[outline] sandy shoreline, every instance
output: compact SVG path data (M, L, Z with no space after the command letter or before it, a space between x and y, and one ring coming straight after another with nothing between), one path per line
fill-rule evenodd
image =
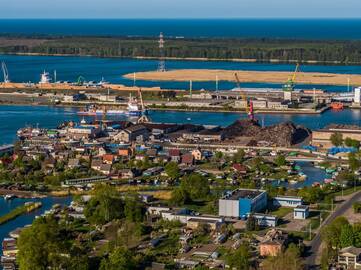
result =
M220 70L196 69L182 69L178 70L173 70L165 72L150 71L148 72L139 72L135 74L138 80L172 81L215 81L217 77L219 81L235 81L235 77L234 74L237 73L241 82L262 83L283 83L291 77L294 72L268 71ZM296 79L296 83L301 84L330 85L347 85L349 80L351 85L361 85L361 75L351 74L318 73L314 72L298 72ZM129 79L133 78L134 74L125 74L124 77Z

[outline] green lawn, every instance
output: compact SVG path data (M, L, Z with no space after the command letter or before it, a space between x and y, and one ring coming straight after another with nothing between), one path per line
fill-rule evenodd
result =
M276 210L269 213L276 216L279 218L281 218L292 212L293 212L293 208L281 207Z

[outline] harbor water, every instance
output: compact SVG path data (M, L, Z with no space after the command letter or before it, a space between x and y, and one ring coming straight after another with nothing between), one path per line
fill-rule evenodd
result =
M27 199L17 198L10 200L6 200L0 197L0 215L4 215L17 207L22 205L27 202L42 202L42 207L31 212L20 216L4 224L0 225L0 241L7 237L9 237L9 233L17 228L27 225L31 224L36 216L40 216L46 211L51 209L53 205L58 204L65 205L69 205L71 201L71 197L49 197L38 199ZM0 253L2 254L2 249L0 249Z
M24 126L28 126L48 128L54 128L65 121L80 121L83 117L76 115L79 108L46 106L14 105L0 105L0 144L11 143L16 139L16 131ZM302 114L256 114L257 119L266 126L287 121L293 122L297 125L302 125L311 129L319 129L333 123L340 124L344 124L361 125L361 110L357 109L346 109L342 111L329 110L321 114L312 115ZM195 112L167 111L149 111L149 117L153 122L168 123L188 123L197 124L226 126L239 119L248 117L242 113ZM110 116L109 119L120 120L133 120L123 116ZM86 117L86 121L93 121L95 117Z
M108 82L129 86L133 86L135 81L121 77L126 74L137 72L156 70L158 66L158 60L110 58L88 57L62 56L31 56L9 55L0 55L0 62L5 61L9 72L10 80L14 82L39 82L41 73L46 70L52 77L55 70L57 80L77 82L79 76L84 77L86 81L99 81L103 78ZM255 63L224 61L198 61L166 60L166 67L168 70L183 69L214 69L237 70L266 71L282 71L293 72L295 68L295 64ZM310 65L304 64L300 67L302 72L315 72L349 74L361 74L361 66L351 65ZM189 89L189 82L159 81L146 81L136 80L135 85L145 87L155 87L159 86L165 89ZM314 85L300 84L296 85L296 90L307 89L321 89L333 92L346 92L348 89L345 81L345 85L338 85L334 86L324 85ZM240 87L247 88L271 88L280 89L283 85L275 83L242 83ZM217 89L215 82L193 82L192 88L195 90L203 89L212 91ZM218 84L218 90L229 90L236 87L235 82L220 81Z

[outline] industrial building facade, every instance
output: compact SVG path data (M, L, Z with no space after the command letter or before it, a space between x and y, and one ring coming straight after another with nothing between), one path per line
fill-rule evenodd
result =
M246 217L251 213L255 213L256 212L261 211L267 207L267 195L266 191L262 190L250 189L237 189L227 194L219 200L219 216L228 217L233 217L237 218Z

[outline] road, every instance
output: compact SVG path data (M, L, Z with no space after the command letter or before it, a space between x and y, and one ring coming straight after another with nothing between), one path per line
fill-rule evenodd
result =
M334 212L326 218L321 227L325 226L331 223L336 217L341 216L350 208L352 207L353 203L361 200L361 191L358 191L358 192L354 194L348 199L338 206ZM306 259L306 264L311 268L316 266L318 262L317 261L318 257L320 256L321 250L320 250L322 242L321 239L321 235L320 230L319 230L316 235L313 239L310 244L311 249L310 250L311 255Z

